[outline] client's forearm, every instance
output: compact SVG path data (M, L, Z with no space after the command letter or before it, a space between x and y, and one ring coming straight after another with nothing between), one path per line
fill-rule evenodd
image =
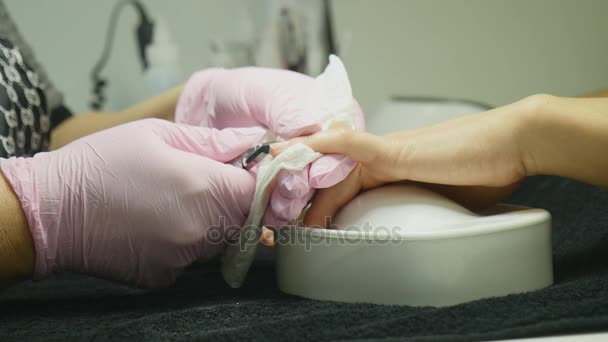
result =
M67 120L54 129L52 133L49 149L52 150L59 148L81 137L109 128L125 123L146 118L159 118L173 121L174 117L175 108L183 87L184 86L180 85L158 96L137 104L120 112L114 113L107 113L98 112L79 114Z
M24 215L18 198L0 171L0 200L2 204L0 207L0 288L4 287L21 280L27 279L32 275L34 266L35 253L33 244L26 219Z
M167 91L160 95L137 104L126 109L119 113L117 115L125 117L121 123L147 118L159 118L171 121L174 121L174 117L175 109L184 85L180 85Z
M600 186L608 187L608 99L600 98L565 98L546 96L538 99L537 110L529 116L527 124L528 128L523 138L524 142L523 148L527 156L526 164L531 174L543 174L556 175L572 178Z

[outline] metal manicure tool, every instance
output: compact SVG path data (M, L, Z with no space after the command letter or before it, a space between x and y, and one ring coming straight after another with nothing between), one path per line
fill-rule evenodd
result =
M249 149L238 159L231 164L244 169L249 170L259 162L267 155L270 153L270 144L277 142L275 141L259 144Z

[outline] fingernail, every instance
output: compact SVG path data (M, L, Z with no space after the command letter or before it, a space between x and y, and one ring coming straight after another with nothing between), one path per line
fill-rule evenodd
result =
M263 228L263 232L261 237L260 242L269 247L274 247L274 234L272 230L265 228Z

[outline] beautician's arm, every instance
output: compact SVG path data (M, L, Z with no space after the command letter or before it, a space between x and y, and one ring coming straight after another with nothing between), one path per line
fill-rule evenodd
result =
M0 288L31 277L33 271L35 254L32 240L24 214L17 197L0 171L0 225ZM172 121L177 101L181 93L182 86L178 86L156 97L136 105L118 113L88 113L75 116L65 121L52 131L50 150L56 149L72 141L95 132L131 121L147 118L160 118Z
M31 277L33 271L35 254L32 240L25 217L18 198L0 171L0 208L0 289L17 282Z
M146 118L159 118L173 121L174 117L175 108L183 87L182 84L158 96L135 105L123 111L115 113L101 112L95 112L76 115L70 118L62 123L52 131L49 150L53 150L59 148L79 138L107 128L113 127L124 123Z

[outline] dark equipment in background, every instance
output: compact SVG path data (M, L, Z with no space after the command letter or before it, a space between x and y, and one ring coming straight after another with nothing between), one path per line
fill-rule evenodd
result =
M282 40L283 53L287 64L285 69L298 72L305 73L308 67L306 63L308 51L306 46L299 48L296 42L298 39L297 32L295 32L294 14L290 12L287 8L283 8L280 13L280 18L282 25L283 31L279 39ZM323 32L325 37L325 46L327 54L338 54L337 43L334 36L331 0L323 0L321 2L323 19L321 23Z
M333 21L332 14L332 10L330 0L323 0L323 5L325 16L325 23L326 37L328 46L328 50L330 54L338 55L338 50L336 41L334 35Z
M113 8L111 14L104 45L101 56L91 71L91 78L93 85L93 97L90 105L93 110L102 110L106 99L104 95L104 90L108 83L106 79L102 78L100 74L102 70L108 62L110 56L118 18L123 9L128 5L133 5L139 17L139 22L136 31L136 38L138 46L139 56L143 70L148 69L148 61L146 53L146 48L153 42L154 24L148 15L142 3L137 0L124 0L116 3Z
M116 3L112 9L101 56L92 69L90 76L92 83L92 98L90 104L91 109L97 111L102 109L106 101L104 90L108 85L108 80L100 75L106 65L110 57L116 29L118 18L123 9L128 5L132 5L136 11L139 17L139 22L136 29L136 39L138 47L139 56L143 70L145 71L149 65L146 53L147 47L153 43L154 29L154 23L150 18L142 2L138 0L121 0ZM292 14L284 11L280 14L285 24L285 45L291 56L287 68L293 71L302 72L306 69L306 48L302 51L293 46L295 39L293 29L293 21ZM324 17L322 23L325 35L325 42L328 54L337 54L338 47L334 34L331 0L322 0L323 13Z

